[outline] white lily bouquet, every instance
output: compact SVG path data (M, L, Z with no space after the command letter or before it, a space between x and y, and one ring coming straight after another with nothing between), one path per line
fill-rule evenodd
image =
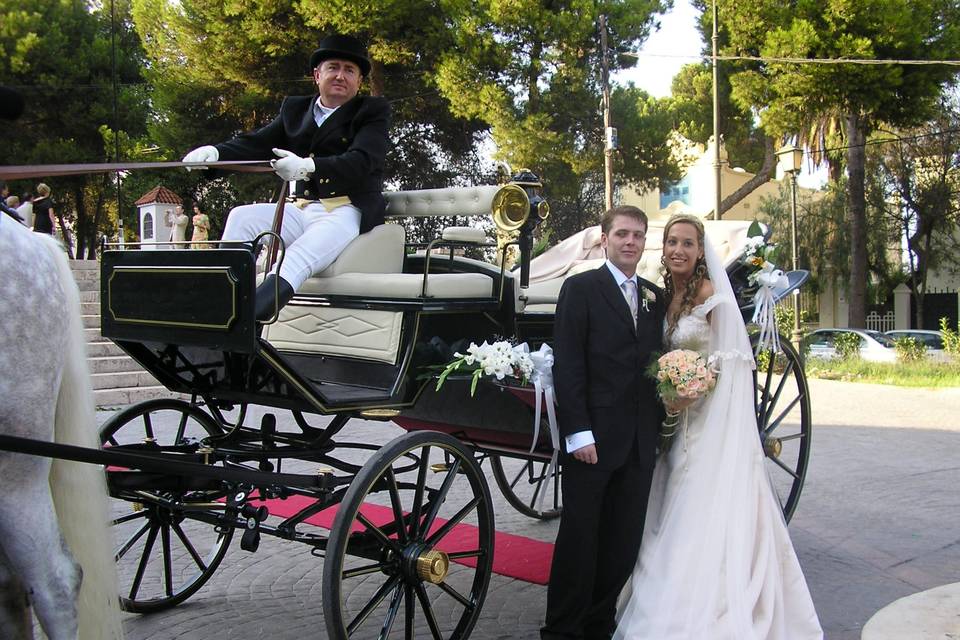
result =
M748 237L742 262L756 269L748 277L749 284L757 286L757 291L754 297L754 313L751 321L760 327L760 335L756 347L757 353L765 349L770 349L777 353L780 349L779 336L776 325L775 310L776 299L774 289L786 289L789 285L789 281L783 271L777 268L775 262L779 257L779 249L775 244L769 243L764 239L760 225L753 221L748 230Z
M527 385L534 370L534 364L526 344L514 345L506 341L496 341L491 344L485 341L480 345L471 342L466 354L455 353L455 359L444 368L437 380L436 389L439 390L448 377L455 372L471 373L472 378L470 391L472 397L480 380L484 375L494 377L498 380L510 379L518 381L522 385Z

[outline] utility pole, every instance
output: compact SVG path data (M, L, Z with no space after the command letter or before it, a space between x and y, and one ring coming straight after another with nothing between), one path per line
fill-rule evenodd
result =
M715 177L715 205L713 219L719 221L722 197L720 140L719 123L719 90L718 85L719 81L718 64L718 13L717 0L713 0L712 11L712 92L713 114L714 159Z
M602 90L603 97L602 101L604 128L604 166L605 188L605 208L610 210L613 206L613 155L617 147L617 130L611 126L609 78L608 57L607 27L605 14L599 17L601 48Z

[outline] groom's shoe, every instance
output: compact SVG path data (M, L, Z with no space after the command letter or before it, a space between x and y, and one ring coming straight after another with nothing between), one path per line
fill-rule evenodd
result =
M273 319L275 313L289 302L294 294L294 289L287 281L271 272L257 288L255 294L255 319L260 322L267 322Z

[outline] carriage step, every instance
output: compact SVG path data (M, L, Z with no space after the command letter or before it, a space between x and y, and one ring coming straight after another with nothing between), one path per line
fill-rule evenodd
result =
M178 398L189 400L187 396L172 392L161 386L151 387L132 387L113 389L94 390L95 405L100 408L111 407L119 407L160 398Z
M101 390L122 388L149 387L157 386L159 383L152 375L144 371L131 371L125 372L96 373L91 376L92 385L94 390Z
M88 362L92 374L98 374L141 371L142 369L138 363L128 356L103 356L101 357L89 357Z

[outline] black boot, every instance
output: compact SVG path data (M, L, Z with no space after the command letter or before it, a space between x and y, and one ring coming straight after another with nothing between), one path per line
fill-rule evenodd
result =
M272 273L267 275L263 282L257 288L255 294L255 316L257 321L262 322L270 321L278 310L287 304L294 295L294 289L287 281Z

